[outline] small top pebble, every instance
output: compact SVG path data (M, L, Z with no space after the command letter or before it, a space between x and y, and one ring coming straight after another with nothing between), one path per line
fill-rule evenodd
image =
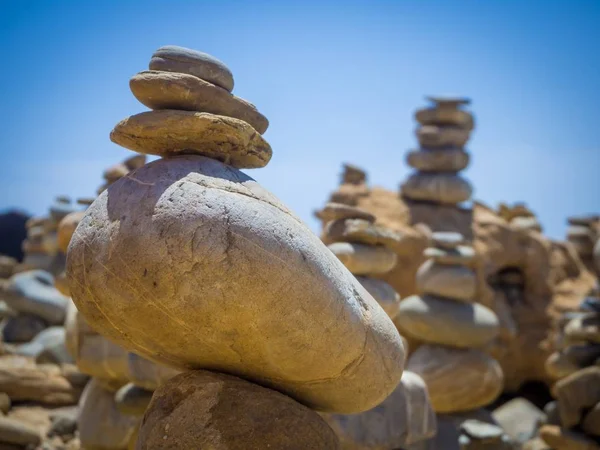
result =
M367 211L361 208L344 204L342 203L328 202L322 210L317 212L316 216L325 222L327 222L339 219L360 219L365 220L371 223L374 223L376 219L374 215Z
M449 95L435 95L433 96L427 96L426 100L434 103L439 106L450 106L457 107L463 105L467 105L471 103L470 99L466 97Z
M233 90L234 82L232 73L228 67L222 62L216 58L208 54L187 48L176 46L164 46L155 51L149 64L149 69L152 70L185 73L195 76L220 87L230 92Z

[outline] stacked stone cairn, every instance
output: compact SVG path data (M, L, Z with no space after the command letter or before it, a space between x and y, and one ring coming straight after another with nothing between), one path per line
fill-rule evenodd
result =
M600 292L592 292L581 303L578 311L565 313L561 320L560 332L555 340L557 349L548 359L546 365L547 372L557 380L551 391L556 400L546 405L547 421L539 430L539 436L550 448L558 450L580 449L591 450L600 449Z
M541 224L534 213L523 203L515 203L512 207L504 203L500 203L498 210L498 214L508 222L512 228L528 231L532 231L540 233L543 231Z
M459 233L449 232L433 232L432 237L432 246L425 250L424 255L427 259L417 272L417 288L422 295L411 296L402 301L396 323L402 333L422 343L410 356L407 363L407 369L421 376L427 385L434 410L440 414L466 413L475 411L489 404L496 399L503 389L503 375L499 363L483 351L499 334L499 321L494 312L475 301L476 289L476 278L472 267L476 254ZM507 447L475 447L468 444L475 438L463 437L464 448L511 448ZM506 445L500 431L497 444ZM470 430L477 428L471 423Z
M590 216L572 217L568 218L567 241L572 244L585 266L593 273L600 270L600 268L597 269L594 260L594 249L595 245L600 239L600 216L596 215L588 215Z
M421 148L409 152L406 157L407 164L417 170L401 186L400 191L403 198L408 201L423 202L444 205L457 205L470 199L472 192L471 184L457 173L468 166L470 158L464 148L474 127L474 122L472 114L462 108L470 103L469 99L458 97L427 97L432 106L417 110L415 116L419 125L416 130L416 135Z
M136 449L241 448L338 449L338 437L314 410L353 414L375 407L393 392L401 379L405 355L402 341L389 317L320 240L275 197L238 169L263 167L271 160L271 148L262 136L269 122L253 105L231 94L233 79L230 69L210 55L171 45L155 51L148 70L132 77L130 87L137 99L152 109L120 122L111 133L111 140L132 150L161 157L111 184L89 207L69 245L67 271L72 298L88 325L125 349L184 373L172 377L156 389L139 428Z
M355 415L329 414L322 415L339 437L342 449L379 449L408 448L435 435L436 429L435 415L431 406L425 383L417 374L405 370L400 384L388 398L374 409ZM363 239L351 234L343 233L340 235L330 234L328 239L336 241L327 246L379 304L393 321L399 313L400 295L386 282L377 278L393 269L396 264L396 254L382 242L367 238ZM344 229L346 225L363 226L363 231L370 229L371 237L378 233L382 236L392 236L393 232L375 224L376 217L368 212L358 207L340 203L330 202L315 214L323 221L326 230ZM346 164L343 177L344 184L360 185L365 182L364 173Z

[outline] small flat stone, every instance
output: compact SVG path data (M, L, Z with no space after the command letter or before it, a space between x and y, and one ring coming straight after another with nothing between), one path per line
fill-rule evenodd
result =
M469 246L460 246L454 249L447 249L432 247L427 248L424 252L424 256L438 264L451 265L458 265L469 266L475 261L476 255L474 248Z
M41 441L40 433L33 427L20 421L7 417L0 416L0 442L19 445L25 447L29 445L38 445Z
M385 281L368 277L358 276L356 277L359 282L373 297L388 315L392 320L398 315L400 304L400 295L396 292L392 286Z
M258 111L254 105L232 94L223 88L214 85L195 76L187 74L152 71L144 71L131 78L130 87L133 94L141 103L154 110L170 109L203 112L230 117L245 121L262 135L268 127L268 119Z
M130 416L142 417L152 399L153 391L149 391L129 383L119 389L115 395L116 408L123 414Z
M400 310L396 319L395 323L409 336L426 342L463 348L470 348L483 347L497 336L499 329L498 319L494 312L482 305L463 303L430 295L422 296L412 296L401 301Z
M484 406L490 403L499 396L503 388L503 377L502 370L497 361L479 350L473 349L461 349L452 347L424 344L412 353L408 360L406 369L414 372L421 376L426 383L433 408L438 413L454 413L468 411Z
M510 226L515 229L529 231L534 231L540 233L543 231L542 227L537 218L532 216L528 217L517 217L513 218L510 222Z
M600 436L600 403L597 403L585 416L582 425L582 429L588 434L595 436Z
M457 232L445 231L447 232L439 231L431 233L431 241L433 246L444 249L454 249L458 247L467 243L463 235Z
M543 421L546 417L543 411L526 399L519 397L509 401L494 410L492 414L494 418L506 433L517 442L523 443L534 437L538 424Z
M594 214L581 216L573 217L569 217L567 220L570 225L588 227L592 224L596 222L600 221L600 215Z
M164 71L190 74L216 85L230 92L233 90L234 83L233 76L229 68L222 62L216 58L208 54L187 48L176 46L163 46L153 53L149 66L150 70Z
M418 109L415 114L415 119L421 124L425 126L437 125L446 126L455 126L468 131L472 130L474 126L474 120L472 114L468 112L458 108L458 105L453 105L446 103L447 104Z
M557 399L560 417L562 426L570 428L580 423L583 411L596 405L600 400L600 367L588 367L572 374L560 380L553 386L552 391L553 396Z
M92 204L94 202L95 198L93 197L83 197L77 199L77 203L80 205L88 206Z
M568 430L554 425L545 425L540 428L539 433L540 436L551 448L559 450L598 450L600 447L593 439L575 431Z
M576 239L588 239L591 241L593 241L595 237L595 233L590 227L581 225L571 225L567 230L567 237L569 240L573 238Z
M497 425L474 419L469 419L461 423L460 430L469 437L481 442L483 444L501 442L504 431L502 428Z
M423 263L418 270L416 276L417 289L423 293L448 298L462 302L470 303L474 301L477 285L477 280L474 271L467 267L456 265L451 265L439 264L432 260Z
M370 245L383 245L392 248L400 243L403 237L401 233L380 225L375 224L363 219L338 219L326 224L323 237L324 242L329 243L344 241L359 243Z
M361 208L340 203L328 202L323 209L317 212L317 217L324 222L328 222L340 219L361 219L371 223L374 223L376 219L374 215Z
M469 154L460 148L433 148L431 149L421 149L408 152L406 156L406 161L408 165L422 172L457 172L463 170L468 166L470 159Z
M362 184L366 182L367 176L366 172L361 168L357 166L347 163L343 163L343 172L341 176L341 184Z
M153 154L161 156L172 156L180 154L195 154L213 158L237 168L262 168L271 160L272 150L268 143L247 123L238 119L206 113L170 110L159 110L140 113L118 123L111 133L111 140L119 145L141 153Z
M443 105L451 107L456 107L464 105L468 105L471 103L471 99L467 97L456 95L431 95L429 96L425 96L426 100L438 105Z
M587 342L600 343L600 315L596 313L588 313L574 318L568 322L564 329L564 334L570 342Z
M434 173L418 172L411 175L401 186L401 193L403 197L416 201L423 201L444 204L457 204L469 200L472 194L472 188L469 182L465 179L458 175L450 173Z
M397 259L397 254L385 246L372 246L347 242L340 242L329 245L328 247L352 274L358 275L381 274L389 272L395 266Z
M415 134L421 147L426 148L441 148L454 147L461 148L465 146L470 137L470 133L468 129L454 126L427 125L416 128Z

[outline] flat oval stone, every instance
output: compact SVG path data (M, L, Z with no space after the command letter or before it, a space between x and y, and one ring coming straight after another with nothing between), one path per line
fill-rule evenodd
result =
M460 148L441 148L439 149L434 148L430 149L421 149L408 152L406 156L406 161L408 165L418 170L425 172L457 172L463 170L468 166L470 159L469 154Z
M431 173L417 172L409 177L401 186L401 194L406 198L417 201L426 201L444 204L457 204L469 200L472 194L472 188L469 182L458 175L445 173Z
M417 128L415 133L421 147L428 148L435 148L456 147L461 148L465 146L470 136L469 130L464 128L453 126L425 125Z
M404 237L404 235L381 225L375 224L363 219L337 219L326 224L323 235L323 241L329 243L345 241L359 243L370 245L382 245L393 248L394 246L399 244Z
M457 107L464 105L468 105L472 102L470 98L458 95L431 95L426 97L427 100L438 105L438 106Z
M221 88L192 75L177 73L150 71L146 71L133 76L130 81L130 88L135 97L143 104L152 109L158 110L167 109L205 112L234 118L245 121L262 135L268 127L268 120L258 111L254 105L233 95L225 89Z
M339 443L335 434L317 413L281 393L229 375L204 371L192 371L177 376L166 383L156 391L141 423L136 449L141 450L169 450L206 449L219 450L252 449L294 450L300 449L339 450Z
M137 170L134 177L120 178L89 207L70 244L66 267L74 302L89 324L118 344L153 361L182 370L207 367L268 385L315 409L352 413L369 409L384 400L400 381L405 353L400 336L388 316L319 238L277 199L247 175L215 160L199 156L182 156L154 161Z
M477 287L477 281L474 271L467 267L456 265L439 264L432 260L423 263L418 270L416 276L417 289L426 294L430 294L453 299L458 301L470 303L474 301Z
M468 411L485 406L494 401L501 394L503 387L503 375L502 370L498 362L480 350L472 349L464 349L426 344L419 347L410 357L407 363L407 369L420 375L426 383L433 408L438 413L454 413Z
M467 304L429 295L424 297L412 296L401 301L400 310L395 322L408 335L425 342L454 346L463 348L484 346L495 338L499 331L499 321L493 311L480 304Z
M444 104L446 105L418 109L415 114L415 118L421 125L448 125L460 127L468 131L473 129L474 125L474 122L472 114L466 111L457 108L456 105Z
M180 154L195 154L213 158L237 168L257 168L266 166L272 155L271 147L248 123L229 117L197 112L169 110L159 110L141 113L130 117L117 124L110 135L112 141L126 148L143 153L165 156L172 156Z
M510 222L510 226L516 229L530 231L542 232L542 227L537 218L529 216L531 217L517 217L513 218Z
M469 246L460 246L454 249L447 249L432 247L427 248L424 252L424 257L430 259L438 264L457 265L463 265L467 266L473 264L476 257L476 254L474 248Z
M208 54L187 48L176 46L163 46L153 53L149 66L149 70L165 71L190 74L220 87L230 92L233 90L234 83L233 76L229 68L222 62L216 58Z
M325 207L316 214L318 218L324 222L328 222L340 219L361 219L371 223L374 223L376 219L374 215L361 208L340 203L328 202Z
M368 277L358 276L356 277L359 282L373 297L388 315L393 320L397 315L399 311L400 301L400 295L396 292L392 286L385 281Z
M396 253L392 250L383 246L374 246L345 242L333 243L328 247L344 265L350 272L356 275L381 274L389 272L395 266L397 259Z

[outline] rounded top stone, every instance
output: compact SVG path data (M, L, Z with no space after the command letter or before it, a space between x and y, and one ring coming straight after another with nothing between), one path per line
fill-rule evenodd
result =
M234 83L233 76L229 68L222 62L216 58L206 53L178 46L168 45L170 46L164 46L155 51L149 64L149 69L153 70L184 73L190 74L223 88L230 92L233 90Z
M468 105L471 103L471 99L463 96L453 95L429 95L431 96L426 96L426 100L436 104L440 106L452 106L457 107L463 105Z
M455 232L434 232L431 237L432 241L432 244L436 247L446 248L453 249L461 245L464 245L466 242L462 234Z

